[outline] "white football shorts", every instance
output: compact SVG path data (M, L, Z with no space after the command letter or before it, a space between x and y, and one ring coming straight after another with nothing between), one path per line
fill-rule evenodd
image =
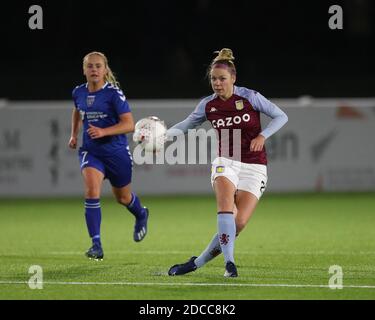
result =
M267 166L260 164L251 164L243 163L238 161L232 160L222 157L218 157L212 162L211 175L211 183L213 188L214 181L217 177L222 176L226 177L228 179L233 183L237 190L241 190L249 192L255 195L259 201L266 187L267 183Z

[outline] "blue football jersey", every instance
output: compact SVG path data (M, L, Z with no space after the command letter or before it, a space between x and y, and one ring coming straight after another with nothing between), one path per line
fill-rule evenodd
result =
M80 113L83 124L83 133L82 148L95 155L100 156L107 156L127 147L128 143L127 138L125 134L104 137L96 139L92 139L87 132L90 124L97 127L104 128L115 125L119 122L119 116L124 113L131 112L130 108L125 96L121 90L107 82L101 89L95 92L89 92L88 90L87 83L76 87L73 91L72 95L75 106Z

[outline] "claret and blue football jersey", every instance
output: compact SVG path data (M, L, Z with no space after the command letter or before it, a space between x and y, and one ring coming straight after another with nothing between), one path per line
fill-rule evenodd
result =
M202 99L192 113L184 120L178 123L168 130L167 135L172 136L180 134L180 132L186 133L189 129L193 129L207 120L211 122L212 127L218 132L219 144L218 156L221 156L222 137L221 133L224 130L229 130L229 155L233 153L234 147L232 137L232 132L236 129L241 130L240 155L241 161L245 163L267 165L267 159L265 147L259 152L254 152L250 150L251 140L262 134L266 139L281 128L287 122L288 118L286 114L278 107L258 92L247 88L234 86L234 90L233 94L228 100L223 101L216 93ZM264 113L272 119L264 130L261 129L260 113Z
M88 91L87 83L76 87L72 94L75 106L79 112L83 123L83 132L82 149L83 149L95 155L105 156L113 154L122 149L128 147L128 142L125 134L104 137L96 139L92 139L87 132L90 124L97 127L104 128L116 125L119 121L119 116L124 113L131 112L130 107L122 90L107 82L100 90L93 92Z

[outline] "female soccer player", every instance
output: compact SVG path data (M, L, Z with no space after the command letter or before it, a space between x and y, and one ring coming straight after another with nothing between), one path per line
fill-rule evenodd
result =
M83 126L83 136L82 145L79 149L79 160L85 188L85 215L88 231L92 241L92 247L85 253L88 258L100 260L104 257L100 236L101 214L100 200L102 181L107 178L111 183L113 192L118 202L123 205L135 216L134 241L141 241L147 234L148 209L142 206L139 199L135 193L131 191L132 159L129 149L126 134L134 131L134 122L129 105L110 68L106 56L100 52L91 52L83 58L83 72L88 82L76 87L73 91L74 108L72 113L71 132L69 147L75 149L77 145L77 140L81 122Z
M279 130L288 120L287 115L278 107L256 91L242 87L235 86L236 72L232 50L225 48L217 52L217 56L211 63L208 73L214 94L202 99L193 112L183 121L170 128L167 133L169 137L184 133L208 120L217 132L219 139L219 155L212 163L211 183L215 192L217 205L217 232L205 250L198 257L192 256L188 262L172 266L169 270L169 275L182 275L200 268L222 252L225 260L225 277L238 277L234 256L234 244L236 236L244 229L266 187L267 179L267 159L264 145L266 139ZM260 113L264 113L272 119L265 129L261 130ZM229 151L222 148L226 142L229 146ZM239 150L237 158L233 155Z

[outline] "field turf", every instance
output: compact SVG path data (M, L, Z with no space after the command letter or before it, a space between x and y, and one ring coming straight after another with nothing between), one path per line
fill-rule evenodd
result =
M375 299L375 193L329 193L325 194L265 194L248 225L236 242L235 255L239 277L232 279L223 278L224 264L222 255L195 272L180 277L169 277L166 272L171 265L186 261L190 256L199 254L210 240L216 229L216 208L213 196L187 196L141 197L144 204L150 207L149 233L141 243L135 243L132 239L134 218L127 210L116 203L113 198L102 198L102 237L105 259L99 262L86 259L83 254L90 244L84 219L82 199L0 199L0 299L160 299L164 300L185 299L348 299ZM33 275L28 272L31 265L42 266L44 283L42 290L31 290L26 282ZM343 271L343 288L334 290L328 287L330 276L329 267L333 265L340 265Z

